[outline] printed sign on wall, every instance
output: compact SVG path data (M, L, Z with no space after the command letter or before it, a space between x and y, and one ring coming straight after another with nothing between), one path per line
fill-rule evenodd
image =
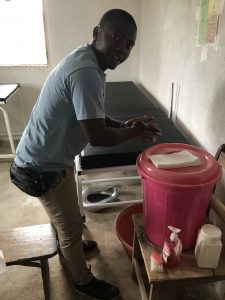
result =
M209 46L215 43L217 38L218 23L219 19L220 7L220 0L201 0L200 9L199 29L198 32L198 45L201 46L207 45Z

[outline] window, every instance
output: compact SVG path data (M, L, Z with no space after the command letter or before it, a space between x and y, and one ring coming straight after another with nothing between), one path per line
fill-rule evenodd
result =
M0 65L47 65L47 58L45 36L43 16L43 11L42 0L0 0L0 39L1 43L0 50Z

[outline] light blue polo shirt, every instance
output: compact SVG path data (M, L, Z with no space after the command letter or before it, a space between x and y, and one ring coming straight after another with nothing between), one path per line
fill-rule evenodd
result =
M86 139L78 121L88 119L105 118L104 104L105 98L105 73L100 69L94 52L89 44L78 48L63 59L53 70L49 75L42 89L38 99L34 107L28 124L24 131L16 151L15 163L21 167L30 167L42 171L47 171L73 166L75 156L83 150L87 143Z

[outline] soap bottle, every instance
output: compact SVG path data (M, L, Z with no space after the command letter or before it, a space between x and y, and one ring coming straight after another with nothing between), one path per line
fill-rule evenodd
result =
M167 268L173 268L177 267L180 263L180 258L182 250L182 245L180 239L178 238L178 234L181 230L178 228L172 226L168 226L169 230L171 230L170 238L169 241L165 240L163 248L163 252L162 254L164 262Z

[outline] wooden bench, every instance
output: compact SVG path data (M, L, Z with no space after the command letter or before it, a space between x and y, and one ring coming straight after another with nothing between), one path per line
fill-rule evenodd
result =
M151 272L150 265L150 256L153 251L155 251L161 254L162 249L152 244L147 238L144 233L143 220L143 214L133 215L134 231L133 258L132 256L133 277L137 278L140 290L142 300L154 300L163 299L160 296L165 288L171 288L196 284L220 281L225 280L225 244L223 247L218 266L216 269L199 268L197 266L194 254L194 249L183 251L181 258L181 263L179 267L174 269L165 269L164 273ZM221 220L224 225L225 223L225 205L213 194L210 199L209 210L213 210ZM225 143L218 150L216 157L221 166L225 169ZM212 222L207 216L207 223Z
M3 252L4 258L7 266L16 265L20 265L32 267L37 267L41 268L41 272L42 276L45 299L49 299L49 268L48 259L52 257L57 254L56 239L55 232L51 224L45 224L41 225L38 225L9 229L0 232L0 248Z

